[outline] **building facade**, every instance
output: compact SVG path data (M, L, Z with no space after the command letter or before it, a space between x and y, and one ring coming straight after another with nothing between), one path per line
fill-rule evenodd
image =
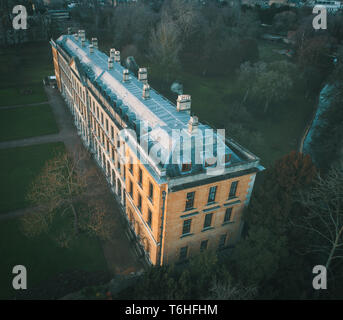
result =
M253 188L256 174L263 169L258 158L238 144L207 125L200 123L197 117L191 114L191 96L180 94L175 105L160 95L148 85L147 70L140 67L137 78L120 64L120 51L111 48L110 57L98 50L97 38L87 41L83 29L75 34L62 35L55 41L51 40L53 59L57 84L60 91L74 117L75 124L85 145L94 155L95 160L102 169L113 192L120 205L132 232L138 241L147 260L153 264L165 264L183 260L204 250L215 250L234 245L240 236L242 225L242 214L249 201Z

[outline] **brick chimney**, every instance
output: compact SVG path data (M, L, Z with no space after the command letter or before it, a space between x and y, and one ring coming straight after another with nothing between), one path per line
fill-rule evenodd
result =
M150 98L150 88L149 83L148 85L147 83L143 85L143 99L147 99Z
M112 58L108 58L108 68L109 70L113 69L113 62Z
M191 106L191 96L189 95L178 95L177 102L177 111L185 111L189 114L190 114Z
M92 44L94 48L94 49L98 49L98 39L96 38L92 38Z
M189 121L188 124L188 130L190 134L195 134L197 131L199 122L198 124L198 117L196 116L191 116Z
M129 70L128 69L124 69L123 72L123 81L125 82L129 81Z
M147 77L147 69L145 68L139 68L138 75L138 80L144 83L145 84L149 83L148 82Z

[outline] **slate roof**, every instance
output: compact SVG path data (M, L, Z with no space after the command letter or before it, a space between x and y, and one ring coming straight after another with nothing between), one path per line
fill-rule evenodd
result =
M113 68L109 71L108 64L109 56L94 47L94 53L90 54L89 49L90 42L86 40L83 47L80 40L76 40L73 35L62 35L57 39L56 43L62 47L70 56L74 58L79 66L91 81L92 83L101 88L116 106L122 110L122 115L127 115L130 121L137 123L141 121L150 128L149 133L144 137L140 137L141 140L148 139L151 146L157 144L161 147L162 152L168 152L174 148L176 144L172 131L174 129L182 130L182 135L191 136L188 130L188 123L190 119L190 115L183 111L177 111L176 106L160 94L150 87L150 99L144 99L142 98L143 83L136 78L131 72L129 76L129 81L123 81L123 72L125 68L119 63L114 62ZM232 150L223 140L220 136L214 133L214 143L224 146L226 154L231 154L231 161L227 165L243 161L239 155ZM176 176L180 174L180 167L177 165L171 165L168 161L161 165L167 169L168 176ZM203 141L208 145L208 131L205 135L205 130L212 130L210 126L203 124L199 120L198 132L203 134ZM182 155L182 164L192 160L192 164L195 156L195 148L191 143L191 149L189 155ZM202 165L192 165L192 172L194 173L202 170ZM167 154L165 159L170 160L171 155Z

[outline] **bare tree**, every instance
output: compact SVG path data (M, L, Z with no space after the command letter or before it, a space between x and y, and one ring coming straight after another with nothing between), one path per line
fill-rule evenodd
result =
M109 240L112 238L115 227L119 222L118 220L119 216L114 214L115 208L119 208L118 207L109 189L105 179L99 171L93 170L89 176L88 190L86 194L86 199L82 199L86 208L80 218L80 228L90 235L99 237L102 240Z
M103 201L98 198L92 201L88 204L80 218L80 226L85 232L91 236L96 236L103 240L110 240L113 235L114 229L117 223L117 219L114 218L111 214L111 209L108 201Z
M246 91L243 100L244 102L247 99L251 89L253 86L258 76L263 73L266 72L267 68L267 64L263 62L259 62L252 65L250 61L247 61L240 66L239 81L241 85Z
M212 284L210 290L210 296L206 299L215 300L253 300L257 293L257 288L252 286L249 287L245 287L241 285L234 285L231 280L225 281L227 282L219 281L213 278Z
M201 25L201 17L199 7L200 6L193 1L181 0L173 0L166 3L163 9L162 14L162 20L165 20L166 18L170 18L177 24L181 31L181 38L186 39L195 32L197 31L197 27Z
M80 230L85 231L90 234L97 235L103 238L108 238L110 230L114 224L112 220L107 218L109 209L106 201L98 197L100 191L105 196L104 188L101 184L95 168L91 170L86 161L90 161L88 152L82 148L78 148L72 153L61 153L57 155L51 160L47 162L41 173L32 184L27 196L28 199L35 207L34 213L23 216L21 220L24 233L28 236L35 236L44 232L50 233L61 246L68 247L71 240L77 236ZM55 228L51 228L55 221L59 221L64 218L68 219L71 224L64 225L62 229Z
M179 53L182 47L180 39L180 31L178 27L174 22L166 18L161 21L157 28L152 30L150 41L150 46L149 59L160 67L162 72L164 73L167 81L169 81L171 74L171 72L179 67Z
M307 252L320 254L325 260L325 265L328 271L334 260L343 259L343 161L338 166L332 167L326 177L323 178L319 176L311 189L301 194L300 200L302 205L309 211L297 225L307 230L312 239Z
M121 52L125 46L134 45L138 50L137 54L147 53L149 37L152 29L158 19L158 14L154 13L148 4L142 2L138 2L129 6L120 5L116 7L115 10L109 10L110 13L107 25L107 29L101 30L112 39L113 45L117 48L121 48Z
M290 89L294 85L290 75L281 68L281 70L277 68L272 68L272 64L267 64L260 62L251 65L249 61L241 65L239 79L240 83L246 88L246 92L243 101L246 100L250 92L255 99L264 99L264 112L266 113L271 102L276 103L285 98Z
M271 102L278 102L286 97L290 89L293 85L291 78L287 75L280 72L273 70L271 70L266 73L262 74L259 78L253 90L256 96L261 95L265 97L264 113L266 113Z

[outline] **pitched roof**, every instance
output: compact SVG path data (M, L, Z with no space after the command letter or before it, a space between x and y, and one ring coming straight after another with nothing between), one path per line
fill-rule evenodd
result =
M145 137L140 137L141 140L148 139L154 139L153 144L158 144L161 148L162 152L172 150L177 144L173 129L178 129L184 135L191 137L188 127L188 123L191 117L188 113L181 111L177 111L176 107L168 100L150 87L150 99L144 99L142 98L143 83L136 78L133 74L130 74L129 81L123 81L123 72L125 68L119 63L115 63L111 71L108 67L108 56L94 47L94 53L90 54L89 49L90 43L86 40L83 47L80 40L76 40L73 35L63 35L57 39L56 43L62 47L77 63L78 67L82 69L93 84L95 84L102 89L113 102L117 101L116 106L121 108L128 117L135 120L140 120L152 129ZM220 136L214 133L214 140L225 148L225 154L231 154L231 163L241 162L240 156L231 149ZM209 126L199 122L198 129L199 134L203 134L204 142L208 145L209 130L214 130ZM169 175L174 176L180 174L179 170L176 166L169 163L164 163ZM188 158L194 159L195 153L194 145L190 145L190 155ZM192 168L193 173L200 170L199 166L194 165ZM188 162L187 156L184 155L183 160ZM171 156L170 154L165 158L170 160Z

